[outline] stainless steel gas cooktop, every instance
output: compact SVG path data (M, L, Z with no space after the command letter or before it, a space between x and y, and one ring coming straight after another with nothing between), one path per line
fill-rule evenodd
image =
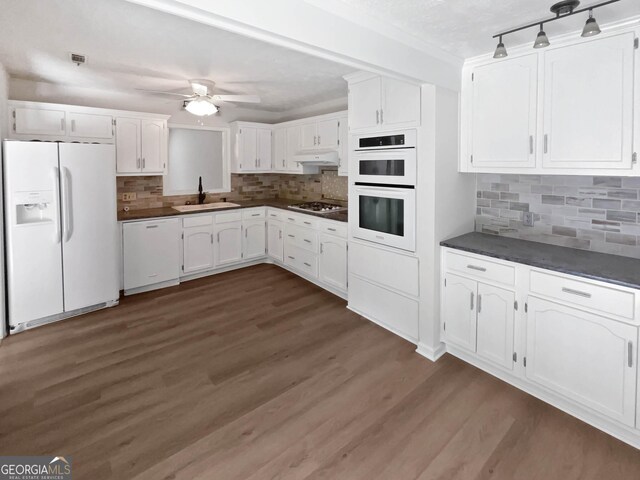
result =
M288 208L296 210L311 212L322 214L341 212L346 211L348 208L340 205L322 202L307 202L305 203L290 205Z

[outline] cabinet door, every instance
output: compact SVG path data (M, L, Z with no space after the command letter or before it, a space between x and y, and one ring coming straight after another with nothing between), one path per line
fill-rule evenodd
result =
M242 260L242 222L233 222L216 226L216 243L214 243L214 254L215 266L222 266L237 263Z
M151 221L128 223L123 224L123 246L124 286L125 290L151 285L180 278L180 224L178 219L167 220Z
M330 235L320 234L319 280L335 288L343 291L347 290L347 241Z
M273 166L275 170L280 171L287 171L287 153L286 136L287 130L284 128L274 130L273 135Z
M47 135L62 136L66 135L66 119L64 110L53 109L19 108L14 109L14 133L19 134Z
M70 123L69 136L75 138L111 139L114 137L113 126L113 117L109 115L90 114L70 112L68 115L68 120Z
M213 242L213 227L209 225L200 227L185 228L183 232L183 273L187 274L198 271L210 269L214 267Z
M533 297L528 297L526 372L527 378L565 397L630 426L635 424L635 408L638 328L562 305Z
M297 163L296 159L296 155L300 148L300 127L298 126L287 128L287 158L288 166L287 170L291 172L302 172L302 167Z
M271 141L271 130L267 129L257 129L257 168L260 170L270 170L272 167L271 152L272 148Z
M311 123L300 126L300 149L307 150L312 150L318 148L317 135L317 123Z
M166 139L165 130L165 123L161 120L142 120L141 148L142 156L142 171L149 173L162 173L164 170L164 156Z
M339 119L332 119L318 122L317 127L317 136L318 146L322 149L338 149L339 129Z
M273 221L269 221L267 227L267 247L269 256L280 261L283 261L284 240L283 237L283 225L281 222Z
M241 171L250 171L257 170L257 157L258 153L257 148L257 129L250 127L242 127L239 131L238 137L239 153L239 167Z
M447 274L443 297L442 313L443 317L446 343L461 347L474 352L476 351L476 306L477 282L451 274Z
M349 165L348 156L348 126L346 117L339 120L339 157L338 176L348 176Z
M606 38L596 39L575 45L544 52L545 75L544 86L544 141L543 166L548 167L574 168L584 170L591 168L628 169L632 164L634 55L634 34L631 32Z
M515 296L513 292L499 288L479 283L478 287L477 310L477 347L476 351L479 356L502 367L513 370L514 327L514 308Z
M136 173L141 171L141 157L140 152L141 140L140 136L141 130L141 121L137 119L118 117L116 120L116 155L117 173Z
M385 128L390 128L416 126L420 125L420 87L412 84L389 78L382 78L382 99L380 115L380 124Z
M537 54L515 58L511 58L475 68L473 72L470 129L470 153L472 160L471 166L476 168L487 167L535 167L536 159L535 151L537 108Z
M380 120L381 90L381 77L375 77L370 79L349 84L349 104L348 108L349 124L351 132L362 130L374 129L379 126Z
M265 256L266 248L265 220L246 220L243 222L244 236L244 244L243 248L244 258L246 260Z

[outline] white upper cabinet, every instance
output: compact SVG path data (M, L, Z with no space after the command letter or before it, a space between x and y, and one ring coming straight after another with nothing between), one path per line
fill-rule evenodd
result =
M272 133L270 129L260 128L262 129L257 129L257 162L258 170L271 170L272 166L271 141Z
M54 106L50 107L45 106L41 108L29 108L17 107L12 111L13 123L13 133L20 135L41 135L62 136L66 135L66 113L64 109L58 109Z
M141 136L142 172L147 173L151 172L155 173L164 171L165 163L163 152L166 144L166 123L162 120L153 120L143 119L141 122Z
M258 169L257 154L257 128L245 127L239 130L238 137L238 146L239 148L238 153L239 169L242 171L252 171Z
M271 139L272 131L271 126L261 124L242 122L234 122L232 125L232 173L255 172L268 172L275 168L272 165L272 144Z
M420 86L389 78L364 74L357 74L346 77L349 83L349 128L351 132L373 131L418 126L420 125Z
M279 171L285 171L288 169L287 160L287 128L279 128L274 130L273 135L273 156L272 161L274 170Z
M537 101L537 68L538 56L534 54L521 57L511 58L475 68L473 72L470 123L470 142L469 149L472 168L493 167L535 167L535 149Z
M329 119L317 123L317 141L320 149L338 149L339 145L339 119Z
M612 169L630 169L632 160L633 147L634 38L633 32L622 34L544 52L544 79L543 166L547 168Z
M638 51L634 44L640 29L623 28L616 32L604 33L596 37L585 39L576 35L575 39L561 41L548 48L534 51L525 46L524 55L520 55L521 47L513 48L509 57L503 59L471 60L463 69L461 103L461 136L460 171L470 172L562 174L567 175L640 175L640 166L635 161L640 132L633 124L640 121L638 110L640 90L640 76L636 75L635 57Z
M302 173L302 168L296 161L295 156L300 149L301 126L292 126L287 128L287 142L286 146L287 156L287 170L294 173Z
M163 175L165 172L168 138L166 124L166 120L129 117L117 117L115 121L116 145L116 162L118 175Z
M317 148L317 127L316 123L308 123L300 126L300 150L312 150Z
M128 173L139 173L141 170L141 123L140 119L120 117L116 119L116 155L117 171L119 174Z
M69 132L69 136L75 138L113 139L114 135L113 118L111 115L94 114L88 113L68 112Z

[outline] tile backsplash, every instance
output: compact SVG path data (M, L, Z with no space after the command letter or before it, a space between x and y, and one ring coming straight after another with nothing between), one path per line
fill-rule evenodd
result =
M347 201L348 184L347 177L339 177L336 170L326 170L319 174L307 175L263 174L231 174L231 192L207 195L207 201L220 201L223 197L230 201L257 200L277 197L301 201L315 201L325 199ZM133 176L131 177L117 177L118 205L118 210L122 210L126 205L132 210L179 205L183 205L188 201L192 203L197 203L197 195L187 195L163 196L163 176ZM123 193L136 193L136 199L131 201L123 201Z
M477 174L477 205L476 230L483 232L575 248L640 258L640 178L590 176ZM523 226L523 212L533 212L534 227Z

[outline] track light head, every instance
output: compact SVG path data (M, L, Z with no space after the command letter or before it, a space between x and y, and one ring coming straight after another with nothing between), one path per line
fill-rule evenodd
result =
M503 58L507 56L508 54L506 49L502 41L502 36L499 37L499 42L494 53L493 58Z
M599 26L596 21L593 17L593 13L592 10L589 10L589 17L586 22L581 35L583 37L588 37L596 35L601 33Z
M537 49L546 47L550 45L549 39L543 29L543 25L541 22L540 26L540 30L538 33L535 41L533 47Z

